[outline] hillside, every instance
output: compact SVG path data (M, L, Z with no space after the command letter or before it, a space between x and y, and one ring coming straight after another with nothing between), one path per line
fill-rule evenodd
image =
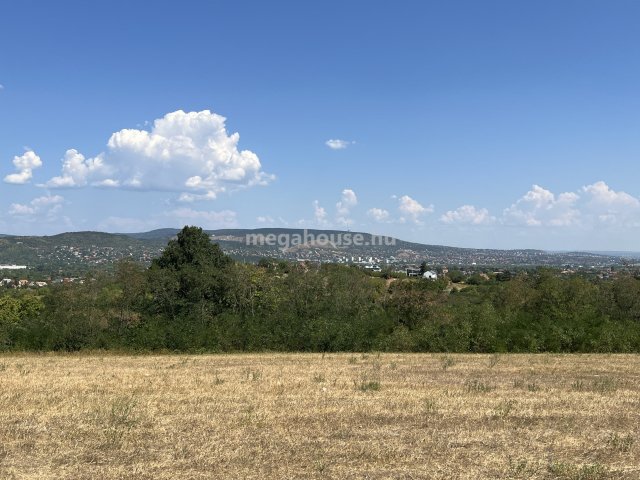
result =
M370 257L376 262L396 264L421 262L425 260L430 263L452 265L484 265L491 266L526 265L554 265L599 266L619 263L624 255L611 255L604 253L580 252L550 252L532 249L478 249L416 243L385 236L379 236L364 232L354 232L334 230L271 228L259 229L228 229L208 230L207 233L226 251L236 257L273 257L277 258L353 262L360 258L364 261L369 261ZM179 231L178 229L163 229L134 235L134 237L166 242ZM276 241L269 244L257 245L250 241L261 235L266 241L270 235ZM294 245L296 239L304 239L308 241ZM321 236L329 241L319 242ZM359 235L360 243L355 241Z
M10 265L11 264L26 265L32 270L46 274L59 274L70 275L83 272L91 268L108 266L124 258L130 258L135 261L148 262L155 256L159 254L166 242L158 240L140 240L123 235L98 232L71 232L50 236L0 236L0 264Z
M521 266L534 265L606 266L620 263L624 260L619 256L582 252L547 252L540 250L520 250L474 249L422 244L360 232L350 232L335 230L310 230L275 228L257 229L223 229L206 231L227 254L244 261L256 261L262 258L348 263L375 263L382 266L401 267L426 261L435 265ZM93 268L107 268L124 257L146 264L159 254L168 241L178 233L179 229L166 228L147 232L119 234L97 232L71 232L50 236L0 236L0 264L27 265L31 271L52 275L59 274L71 275Z

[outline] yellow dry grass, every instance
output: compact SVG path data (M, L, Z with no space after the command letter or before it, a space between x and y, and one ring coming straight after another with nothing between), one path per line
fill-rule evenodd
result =
M94 479L317 478L552 479L640 479L640 355L539 355L283 354L176 356L57 355L0 355L0 479Z

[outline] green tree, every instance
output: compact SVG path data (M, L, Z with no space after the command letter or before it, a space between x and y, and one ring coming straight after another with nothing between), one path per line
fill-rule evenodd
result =
M218 245L211 242L209 237L200 227L186 226L178 234L176 239L170 240L162 255L153 261L148 271L149 288L156 311L171 319L188 316L193 320L195 316L204 319L223 311L229 283L227 277L232 260L222 252Z
M429 266L426 261L423 261L420 266L420 275L424 275L424 273L430 270Z
M463 281L464 281L464 274L458 269L453 269L449 271L448 276L452 283L459 283Z
M12 346L12 335L15 329L21 327L23 322L30 320L38 316L43 307L43 303L39 297L29 292L29 293L17 295L15 294L5 294L0 297L0 349L6 348Z

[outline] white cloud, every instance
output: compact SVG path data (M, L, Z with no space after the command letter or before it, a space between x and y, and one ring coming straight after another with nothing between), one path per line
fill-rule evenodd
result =
M323 227L328 225L327 214L325 209L319 205L319 201L315 200L313 203L314 211L314 215L315 223L319 226Z
M640 225L640 199L622 191L618 192L612 189L603 180L583 187L577 192L566 192L557 195L535 184L530 191L508 208L504 210L502 223L506 224L539 227L579 227L583 229L592 229L602 226L635 227Z
M387 222L389 219L390 215L388 211L384 209L376 208L372 208L367 211L367 216L368 216L377 222Z
M217 193L210 191L203 194L194 194L185 192L181 193L178 199L179 202L187 203L191 203L195 201L204 200L213 200L217 198Z
M103 159L104 153L94 158L87 159L75 149L68 149L62 161L62 175L50 179L46 184L47 187L56 188L62 188L79 187L86 186L93 179L92 184L96 186L108 186L115 187L119 186L119 181L109 178L103 178L114 170L106 166Z
M630 206L636 208L640 207L640 200L624 192L616 192L609 187L604 181L600 181L591 185L582 187L582 190L590 194L595 202L606 205L623 206Z
M326 146L333 150L340 150L345 149L351 145L355 143L356 142L339 139L330 139L325 142Z
M341 199L336 205L337 215L336 223L346 226L351 225L353 222L349 217L351 209L356 206L358 202L357 197L354 191L350 189L343 189Z
M636 226L640 224L640 200L625 192L617 192L613 190L602 180L591 185L585 186L582 189L587 198L585 208L586 213L591 217L592 221L601 223L625 226Z
M421 223L420 217L426 214L434 212L434 206L432 205L425 207L418 202L406 194L398 199L399 203L399 210L403 216L400 220L402 222L406 221L406 217L415 223Z
M214 199L218 193L238 188L268 184L274 177L263 172L258 155L248 150L238 151L239 133L227 134L225 118L208 110L197 112L186 112L179 110L154 121L150 130L124 129L113 134L107 142L107 151L88 159L75 150L68 150L63 161L62 174L49 180L45 185L52 188L91 186L182 192L181 201Z
M4 88L5 88L3 84L0 84L0 90L4 90Z
M64 198L59 195L50 195L46 196L37 197L27 204L12 203L10 206L8 214L14 217L19 217L23 219L34 220L43 219L48 221L52 221L56 219L59 212L62 208L62 203L64 202Z
M357 197L354 191L350 189L343 189L342 194L341 201L337 205L338 209L349 209L357 205L358 201L357 202Z
M576 207L580 196L573 192L567 192L556 195L540 186L534 184L532 189L503 212L503 221L508 224L532 226L567 226L579 224L581 213Z
M39 156L32 150L28 150L22 155L13 157L13 163L18 172L16 173L7 175L4 179L5 183L18 184L24 184L31 180L33 174L33 170L42 166L42 162Z
M35 214L35 208L31 206L24 204L19 204L15 203L10 206L9 214L13 216L27 216Z
M464 205L456 209L448 211L440 217L441 222L448 224L460 224L483 225L490 224L495 222L495 217L491 216L486 208L477 208L471 205Z

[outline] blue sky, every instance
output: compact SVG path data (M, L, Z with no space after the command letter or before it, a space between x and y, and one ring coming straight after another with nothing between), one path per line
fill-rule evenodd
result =
M472 247L625 250L638 250L640 227L640 2L583 1L295 2L202 1L148 2L9 1L3 4L0 20L0 197L0 233L49 234L72 230L137 231L194 224L207 228L280 226L326 227L383 233L414 241Z

